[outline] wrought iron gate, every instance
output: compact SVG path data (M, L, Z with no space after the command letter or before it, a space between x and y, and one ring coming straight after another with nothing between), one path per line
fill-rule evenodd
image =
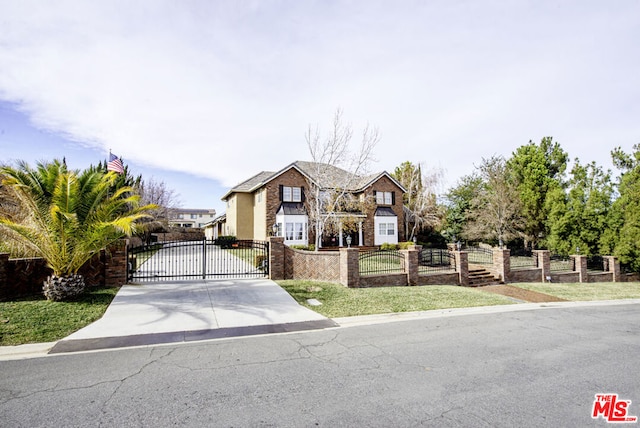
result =
M201 241L175 241L154 243L149 245L128 248L128 254L127 277L129 281L180 280L218 278L222 277L229 278L266 277L269 272L269 246L267 242L246 240L228 241L221 242L208 240Z

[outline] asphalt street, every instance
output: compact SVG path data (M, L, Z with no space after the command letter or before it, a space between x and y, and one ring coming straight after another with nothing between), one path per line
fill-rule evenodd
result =
M172 426L257 427L356 427L441 426L484 427L563 427L608 426L602 418L591 419L594 397L600 393L616 393L622 399L631 401L627 414L640 416L640 377L637 370L640 352L640 304L620 304L577 307L557 307L357 325L323 330L69 354L0 362L0 425L13 427Z

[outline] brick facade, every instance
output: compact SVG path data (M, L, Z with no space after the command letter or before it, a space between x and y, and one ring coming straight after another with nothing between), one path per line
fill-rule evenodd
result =
M386 176L383 176L366 188L364 192L366 198L370 198L374 201L374 192L390 192L395 193L395 200L393 205L383 205L390 207L396 215L398 220L398 242L404 242L405 240L403 201L403 191L393 181ZM363 224L364 242L360 245L369 246L374 246L374 216L377 205L373 203L369 211L365 213L367 216Z

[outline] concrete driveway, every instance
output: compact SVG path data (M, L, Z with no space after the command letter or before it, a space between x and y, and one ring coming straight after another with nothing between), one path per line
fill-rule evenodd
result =
M335 322L300 305L285 291L273 281L266 279L227 279L223 280L205 280L182 282L158 282L139 284L127 284L122 287L101 319L61 340L51 349L50 353L69 352L163 343L193 341L227 337L328 328L338 326Z

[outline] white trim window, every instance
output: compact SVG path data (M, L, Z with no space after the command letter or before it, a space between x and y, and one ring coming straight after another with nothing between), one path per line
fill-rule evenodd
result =
M376 204L379 205L392 205L393 203L393 192L382 192L378 191L377 193L376 191Z
M385 215L386 216L374 216L374 245L381 245L385 243L394 244L398 244L398 234L397 217Z
M395 223L379 223L378 225L379 229L378 230L378 234L381 236L395 236Z
M290 245L308 245L308 217L305 215L288 215L280 214L276 216L276 222L278 223L279 235L285 237L285 244Z
M302 202L302 187L296 187L282 186L282 202Z

